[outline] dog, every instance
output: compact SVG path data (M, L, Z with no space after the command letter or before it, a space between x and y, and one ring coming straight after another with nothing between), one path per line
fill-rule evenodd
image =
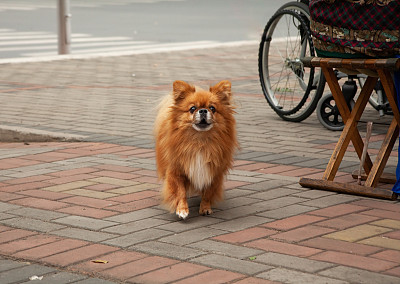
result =
M238 145L236 134L236 124L230 82L225 80L209 88L209 91L191 85L183 81L174 81L173 86L173 91L168 95L164 97L159 105L154 129L157 171L159 177L163 182L162 196L164 204L181 219L186 219L189 214L187 199L191 194L196 193L200 195L201 199L199 214L204 215L212 214L211 206L217 202L223 200L223 187L224 177L233 165L233 157Z

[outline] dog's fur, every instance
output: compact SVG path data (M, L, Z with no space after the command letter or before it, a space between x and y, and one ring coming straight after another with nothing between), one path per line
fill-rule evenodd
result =
M156 151L156 157L158 176L164 181L163 190L163 199L171 211L176 213L180 218L185 219L189 213L187 198L191 192L198 192L202 198L199 211L203 215L208 215L212 213L211 205L223 198L223 184L224 178L228 171L233 165L233 156L238 145L236 135L236 125L231 95L231 83L227 81L222 81L209 89L209 91L198 88L181 81L174 81L173 86L173 92L165 97L160 103L155 125Z

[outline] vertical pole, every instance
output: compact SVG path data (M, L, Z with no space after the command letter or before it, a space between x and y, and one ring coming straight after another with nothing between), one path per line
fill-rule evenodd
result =
M58 54L70 54L71 37L70 32L71 34L71 28L70 17L71 19L69 0L58 0Z

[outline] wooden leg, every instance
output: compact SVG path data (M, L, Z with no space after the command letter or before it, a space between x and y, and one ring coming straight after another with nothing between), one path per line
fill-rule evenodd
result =
M336 174L347 148L350 141L351 140L358 155L361 159L364 144L360 135L356 127L370 96L377 80L376 78L368 77L352 112L349 109L332 68L323 67L322 69L332 93L345 125L344 129L336 146L324 174L323 179L332 181ZM372 161L367 153L366 161L364 167L365 172L369 173L372 166Z
M379 181L379 179L383 172L385 166L395 143L399 134L399 128L397 122L394 117L390 125L386 135L382 143L382 145L377 156L372 168L365 182L365 186L372 187L376 187Z

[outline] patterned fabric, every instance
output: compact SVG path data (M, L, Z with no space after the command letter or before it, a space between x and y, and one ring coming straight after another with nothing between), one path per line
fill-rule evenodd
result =
M398 0L310 0L310 7L311 21L310 25L315 46L319 55L326 56L338 55L341 57L350 57L340 55L344 53L353 57L361 57L367 55L373 57L390 57L396 54L400 54L400 4Z

